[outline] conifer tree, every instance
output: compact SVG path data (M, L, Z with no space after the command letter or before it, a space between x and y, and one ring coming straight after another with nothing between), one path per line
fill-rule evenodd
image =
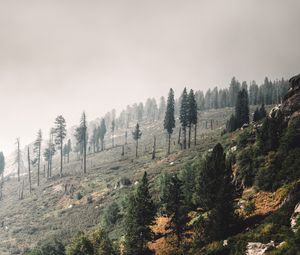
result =
M266 117L267 115L264 105L265 104L262 104L260 110L259 111L260 119L262 119Z
M33 164L34 166L37 165L37 186L39 186L40 182L40 171L41 153L42 137L42 133L41 128L38 132L37 137L34 143L34 149L33 149L35 157L33 161Z
M253 119L254 122L256 122L260 120L260 112L258 108L256 108L254 112Z
M75 135L79 144L82 146L83 162L83 170L85 174L86 172L86 159L87 141L87 125L86 116L85 112L83 112L81 118L79 127L76 128L76 133Z
M125 205L124 226L125 234L125 254L127 255L146 254L147 250L147 242L151 241L153 237L153 233L150 226L153 224L155 218L156 212L155 206L150 194L147 173L145 172L142 180L137 189L128 196L127 202Z
M72 151L72 146L71 141L72 140L68 139L67 148L68 146L67 155L67 163L69 163L70 152Z
M160 121L163 117L165 113L166 109L166 105L165 98L162 96L160 99L159 110L158 114L158 118Z
M101 142L101 151L105 150L104 149L104 138L107 131L105 122L104 118L102 118L101 123L99 129L99 138Z
M114 139L115 125L115 119L113 119L111 125L112 139L112 146L114 149Z
M203 209L208 213L209 227L205 230L207 234L207 239L214 240L224 238L228 233L233 214L233 191L231 181L231 164L226 165L224 150L220 143L213 148L213 151L202 160L199 165L199 173L196 179L195 190L193 198L195 205Z
M136 157L138 157L138 141L141 137L142 135L142 131L141 133L139 125L137 122L135 129L132 133L133 138L136 142Z
M172 88L170 88L170 89L167 102L167 108L165 114L164 125L164 129L167 131L168 135L168 154L170 154L170 147L171 139L171 135L175 126L175 106L174 93Z
M196 137L197 119L197 105L194 93L192 89L191 89L188 96L188 126L189 130L188 143L188 148L190 148L191 140L191 130L193 124L195 127L195 131L194 142L196 146Z
M56 145L59 147L60 151L60 177L62 177L63 165L63 143L64 139L66 136L66 122L63 116L61 115L59 115L55 120L55 126L54 130L55 140Z
M187 214L187 208L184 203L184 197L182 189L182 183L177 176L178 175L173 175L167 184L165 195L162 199L164 201L166 209L166 215L171 218L168 228L176 235L177 239L177 247L179 247L185 230L186 228L186 224L188 219Z
M45 149L44 154L44 159L47 161L48 165L47 173L47 177L51 177L52 173L52 158L55 153L55 146L53 142L53 139L54 129L52 128L49 135L50 135L48 143L48 147Z
M188 114L189 108L188 101L188 97L186 88L185 87L181 96L180 114L179 117L181 123L183 135L183 148L186 149L186 129L188 125Z
M248 93L245 88L244 90L239 91L236 103L235 112L236 124L236 128L240 128L244 125L242 124L248 124L249 122L249 108Z

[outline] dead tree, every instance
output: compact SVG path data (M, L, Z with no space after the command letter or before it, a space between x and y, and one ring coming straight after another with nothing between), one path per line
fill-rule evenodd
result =
M32 191L31 186L31 169L30 156L29 145L28 148L28 171L29 185L29 190L31 194L31 189Z
M17 156L16 161L18 169L18 182L20 182L20 171L21 157L20 144L20 140L18 137L16 142L17 144Z
M23 200L24 196L24 178L22 181L22 185L19 186L19 200Z
M124 156L124 145L122 145L122 149L121 156Z

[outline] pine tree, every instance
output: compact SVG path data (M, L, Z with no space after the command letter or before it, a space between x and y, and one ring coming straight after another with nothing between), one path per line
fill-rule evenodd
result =
M168 136L168 154L170 154L170 147L171 139L171 135L175 126L175 115L174 117L175 111L175 106L174 93L172 88L170 88L170 89L167 102L167 108L165 114L164 125L164 129L167 130Z
M197 104L196 102L194 93L192 89L191 89L188 96L188 126L189 130L188 143L188 148L190 148L191 138L191 129L193 124L195 127L195 131L194 142L196 146L196 138L197 120Z
M235 131L236 129L236 119L234 115L232 114L229 120L227 121L226 126L226 131L230 133L231 132Z
M55 153L55 146L53 142L53 138L54 130L53 127L50 131L49 135L50 135L48 143L48 147L45 150L43 155L44 155L45 162L46 160L48 164L47 174L47 177L51 177L52 173L52 158Z
M258 108L256 108L254 112L253 119L254 122L256 122L260 120L260 112Z
M69 163L70 153L72 150L72 146L71 141L72 140L68 139L67 147L68 147L67 159L67 163Z
M236 103L235 112L236 124L236 128L240 128L244 125L242 124L248 124L249 122L249 107L248 94L246 90L244 88L243 90L239 91Z
M153 224L155 218L156 212L155 206L150 194L147 173L145 172L142 180L136 191L132 192L128 197L127 202L125 205L124 226L125 234L125 254L127 255L146 254L147 250L147 242L151 241L153 237L153 233L150 226Z
M177 247L179 247L185 230L186 228L186 224L188 219L187 214L187 208L184 202L184 196L182 190L182 183L177 176L178 175L173 175L170 180L167 184L165 195L162 199L165 203L166 209L166 215L171 218L168 228L176 235L177 239Z
M63 116L61 115L59 115L55 120L55 126L54 130L55 140L56 145L59 146L60 150L60 159L61 157L60 164L60 177L62 177L63 165L63 143L64 139L66 136L66 122Z
M262 104L260 110L259 111L260 119L262 119L266 117L267 115L264 105L265 104Z
M199 168L199 173L196 179L195 190L193 198L195 205L205 210L208 214L208 226L205 230L208 240L218 240L227 236L233 215L233 191L231 181L231 164L226 164L224 150L220 143L213 148L213 151L200 161Z
M42 133L41 128L38 132L37 137L34 143L34 150L33 148L35 159L34 157L33 164L35 167L37 164L37 186L39 186L40 182L40 171L41 153L42 137Z
M159 109L158 118L160 120L162 119L165 113L166 109L166 105L165 98L162 96L160 99Z
M107 131L105 121L106 120L102 119L101 122L99 129L99 138L101 142L101 151L105 150L104 149L104 138Z
M91 235L90 239L93 246L94 253L92 254L97 255L116 255L113 245L110 239L109 238L108 233L103 229L99 227L96 230L91 233Z
M138 157L138 141L141 137L142 135L142 131L141 133L139 125L137 122L135 129L132 133L133 138L136 142L136 157Z
M111 124L112 139L112 146L114 149L114 135L116 124L115 125L115 120L114 118Z
M181 96L180 114L179 118L181 123L183 135L183 148L186 149L186 129L188 125L188 112L189 108L188 103L188 97L187 92L185 87Z
M76 133L75 135L79 144L82 146L83 160L83 170L85 174L86 172L86 158L87 140L87 125L86 116L85 112L83 112L81 118L79 127L76 128Z

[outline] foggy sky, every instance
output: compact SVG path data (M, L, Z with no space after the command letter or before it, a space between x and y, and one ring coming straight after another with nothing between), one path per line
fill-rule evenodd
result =
M196 89L205 89L215 86L226 87L232 76L248 81L254 79L261 82L266 75L272 79L290 76L300 72L300 16L300 0L194 0L105 0L35 0L0 0L0 117L1 121L0 136L0 149L7 154L13 150L16 137L20 137L22 146L34 140L37 131L40 127L46 135L56 116L61 113L65 116L68 126L78 123L82 110L86 111L89 120L102 116L105 112L114 108L120 109L131 103L144 100L148 97L166 96L171 86L178 97L184 85Z

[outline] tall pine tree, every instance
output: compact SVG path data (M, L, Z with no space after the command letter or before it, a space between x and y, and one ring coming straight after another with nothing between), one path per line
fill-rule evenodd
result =
M149 189L149 184L148 180L147 173L145 172L142 180L137 189L129 195L125 205L124 225L125 235L125 249L124 254L129 255L146 254L147 250L147 243L153 239L153 233L150 226L153 224L155 217L156 213L156 209L153 201L150 194Z
M179 116L181 124L183 135L183 148L186 149L186 129L188 125L189 120L188 119L188 114L189 108L188 97L186 88L185 87L181 96L180 114Z
M133 139L135 140L136 144L136 157L138 157L138 142L142 135L142 133L140 129L139 123L137 123L135 129L132 133Z
M60 153L60 177L62 177L63 165L63 142L66 135L66 122L63 116L61 115L59 115L55 120L55 125L54 129L55 141L56 145L59 147Z
M197 105L194 93L192 89L191 89L188 96L188 126L189 130L188 143L188 148L190 148L191 140L191 130L193 124L195 128L194 140L195 146L196 144L196 138L197 120Z
M170 89L167 102L167 108L165 114L164 125L164 129L167 131L168 135L168 155L170 154L170 150L171 136L173 132L173 130L175 126L175 107L174 92L172 88L170 88Z

